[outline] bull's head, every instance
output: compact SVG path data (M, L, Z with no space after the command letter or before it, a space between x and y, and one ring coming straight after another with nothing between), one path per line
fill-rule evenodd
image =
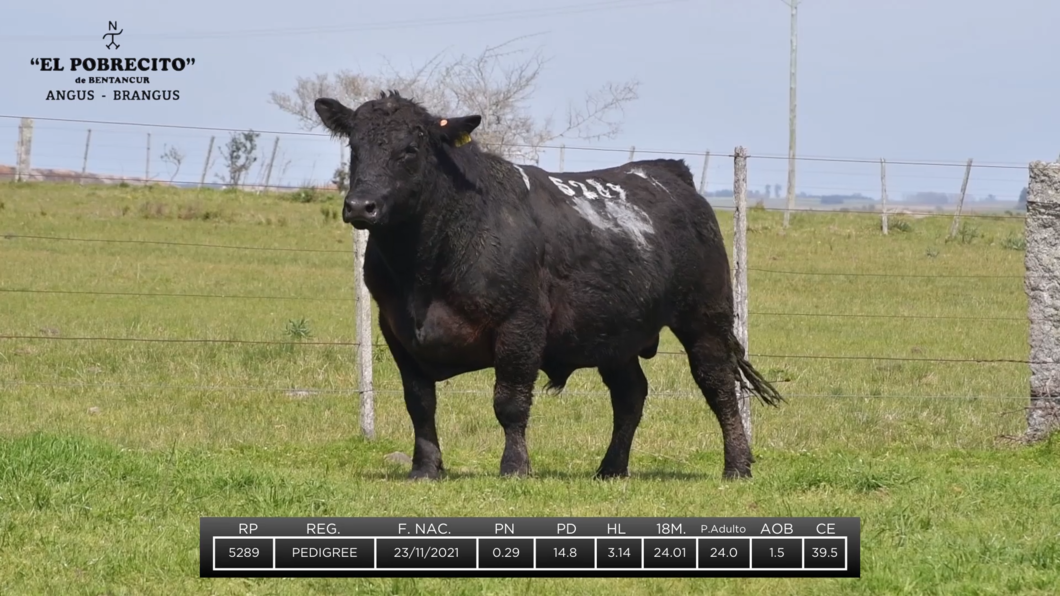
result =
M366 102L354 111L332 98L320 98L315 101L315 109L325 127L337 136L348 139L350 148L349 185L342 211L343 221L358 229L375 229L401 222L414 214L420 198L438 171L440 161L452 162L447 157L449 151L470 142L470 133L482 122L479 115L441 119L433 116L414 102L392 92L377 99Z

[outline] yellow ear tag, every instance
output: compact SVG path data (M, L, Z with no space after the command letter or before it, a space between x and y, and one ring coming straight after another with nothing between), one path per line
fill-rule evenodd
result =
M459 147L468 143L471 141L471 137L466 133L462 133L454 142L455 147Z

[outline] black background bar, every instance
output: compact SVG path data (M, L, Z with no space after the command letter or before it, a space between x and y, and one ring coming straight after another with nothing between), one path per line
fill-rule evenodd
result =
M854 577L860 577L860 517L756 518L551 517L545 518L518 517L354 518L321 517L289 518L200 517L200 577Z

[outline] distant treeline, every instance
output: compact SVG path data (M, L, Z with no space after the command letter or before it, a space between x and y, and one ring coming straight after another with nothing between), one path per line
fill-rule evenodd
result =
M807 199L811 198L816 199L820 199L822 203L831 204L840 204L846 201L858 202L861 203L876 201L871 197L866 196L859 193L849 194L823 195L811 194L804 192L796 192L796 198ZM781 198L779 191L779 185L776 192L766 192L747 189L747 195L748 199L768 199L773 198L777 199ZM705 192L704 195L709 198L714 197L723 197L727 198L735 195L731 188Z
M959 194L927 191L903 194L900 201L922 205L939 205L956 204L959 199ZM821 204L838 205L851 202L862 204L879 202L875 198L863 195L861 193L845 194L817 195L804 192L796 192L796 198L803 199L818 199ZM781 199L779 185L766 186L766 191L747 189L747 199ZM730 198L735 195L731 188L724 188L703 193L707 198ZM992 194L988 194L984 199L977 199L974 195L968 194L965 199L966 202L998 202L1003 201ZM1024 187L1020 193L1017 204L1017 210L1025 210L1028 192L1028 188Z

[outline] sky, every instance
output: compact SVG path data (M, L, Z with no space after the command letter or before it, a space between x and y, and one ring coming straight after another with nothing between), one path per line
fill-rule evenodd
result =
M530 105L535 115L561 114L567 103L610 81L639 80L639 99L626 106L623 129L616 138L592 142L567 139L564 165L567 172L622 164L635 145L637 158L660 157L650 151L681 152L699 180L705 150L712 151L706 189L732 188L732 150L740 144L749 150L749 188L787 183L790 8L781 0L546 0L529 4L481 0L340 2L332 0L184 1L169 5L115 0L40 0L6 6L0 30L0 158L0 163L14 164L18 117L35 117L32 167L81 169L88 128L93 129L87 169L95 173L170 178L175 172L158 158L171 145L187 155L175 180L198 182L211 134L220 146L229 136L222 131L163 128L157 125L212 127L264 131L259 141L267 158L277 135L280 139L272 183L326 182L338 164L341 145L330 137L281 134L302 131L296 120L269 102L270 92L293 90L297 77L348 70L378 73L386 59L400 67L419 64L440 52L476 54L488 46L531 34L519 47L542 50L549 59ZM968 194L1014 200L1027 181L1027 162L1060 156L1060 76L1058 72L1060 3L1025 0L985 2L981 0L802 0L798 13L797 153L800 157L858 159L864 162L798 161L796 188L807 193L880 195L880 158L887 158L887 189L892 200L914 191L959 192L967 158L975 159ZM68 66L70 57L194 57L184 72L149 72L153 89L179 89L178 102L124 102L111 100L112 85L76 85ZM47 101L48 89L95 89L94 101ZM67 72L42 72L32 58L59 57ZM117 21L119 49L106 49L107 21ZM57 121L45 118L141 123L152 127ZM558 151L544 152L539 165L556 170ZM942 162L946 165L902 165L901 161Z

